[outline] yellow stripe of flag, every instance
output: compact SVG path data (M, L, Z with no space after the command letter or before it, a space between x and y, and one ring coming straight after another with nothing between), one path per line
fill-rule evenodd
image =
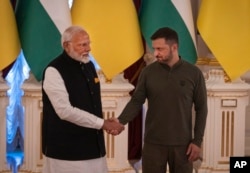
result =
M250 69L250 8L250 0L242 0L238 1L234 0L203 0L200 7L197 24L199 32L204 40L223 68L231 79L233 80L243 75L246 71Z
M75 25L79 25L83 27L87 30L90 35L91 43L92 53L98 64L99 64L107 79L110 79L121 72L141 57L143 53L143 47L139 25L137 14L132 0L74 0L72 7L72 23Z
M4 69L6 67L12 63L17 57L20 52L20 43L18 35L17 27L14 12L10 2L10 0L0 0L0 39L0 60L1 58L0 65L0 70Z

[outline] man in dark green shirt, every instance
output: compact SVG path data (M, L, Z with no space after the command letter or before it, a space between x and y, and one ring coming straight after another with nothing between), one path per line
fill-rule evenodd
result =
M192 173L192 163L199 157L201 149L201 144L203 139L207 114L207 95L205 81L202 73L199 68L181 59L178 53L178 36L176 32L168 27L158 29L152 36L152 46L154 50L154 55L157 61L145 67L141 73L135 90L131 99L122 112L118 119L120 123L125 124L132 120L136 116L147 98L148 108L146 116L143 152L142 157L142 165L143 173L166 173L166 168L168 163L170 173ZM192 127L192 111L194 107L195 113L195 119L194 130Z

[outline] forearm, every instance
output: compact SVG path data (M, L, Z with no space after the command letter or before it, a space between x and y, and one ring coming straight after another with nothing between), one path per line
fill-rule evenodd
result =
M125 125L126 124L135 118L138 114L138 113L142 108L142 104L134 103L132 99L125 107L124 109L118 118L119 122Z
M206 120L207 115L206 110L205 112L201 112L197 113L195 121L194 132L194 138L192 142L198 146L200 147L203 140L204 132L205 132Z

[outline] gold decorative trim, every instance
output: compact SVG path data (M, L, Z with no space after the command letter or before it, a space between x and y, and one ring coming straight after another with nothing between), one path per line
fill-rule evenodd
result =
M232 111L231 118L231 155L234 155L234 111Z
M229 161L218 161L218 164L229 164Z
M196 65L208 65L211 58L201 57L199 57L196 62Z
M198 57L197 62L196 60L196 65L202 65L217 66L221 66L217 60L216 58L201 57Z
M227 117L226 120L226 156L229 156L230 152L229 154L229 143L230 145L229 140L229 138L230 134L229 136L230 130L229 126L230 128L229 124L231 123L229 122L230 118L230 115L228 111L226 117Z
M223 110L222 115L222 122L221 135L222 135L221 138L221 157L224 157L225 156L224 149L224 144L225 146L224 142L225 136L224 132L225 126L225 113Z

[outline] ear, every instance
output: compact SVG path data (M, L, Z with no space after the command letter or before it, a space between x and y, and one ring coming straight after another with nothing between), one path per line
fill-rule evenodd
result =
M174 51L178 51L178 44L174 43L173 45L172 43L172 50Z
M66 48L67 47L69 43L67 42L63 42L63 48Z
M70 44L69 46L69 44L71 43L67 42L63 42L63 47L66 52L68 52Z

